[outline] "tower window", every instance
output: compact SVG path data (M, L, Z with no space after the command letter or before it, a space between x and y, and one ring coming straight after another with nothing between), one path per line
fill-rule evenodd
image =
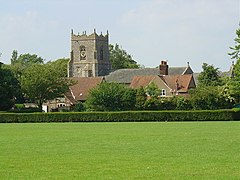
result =
M101 47L100 52L100 60L103 60L104 56L103 49L103 47Z

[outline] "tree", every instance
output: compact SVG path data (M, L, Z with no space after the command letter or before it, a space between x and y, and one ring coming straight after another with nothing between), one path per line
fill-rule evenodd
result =
M23 73L27 68L35 64L43 64L44 62L43 58L39 57L35 54L31 54L27 53L28 54L21 54L18 58L17 55L18 54L16 50L14 50L12 54L11 63L11 64L8 68L13 72L16 78L20 81Z
M236 64L234 66L234 76L227 82L225 92L226 90L226 95L227 93L229 98L230 96L233 100L233 102L237 104L240 103L240 89L239 91L240 83L240 60L237 60Z
M190 93L190 100L194 109L198 109L202 110L207 109L205 110L222 109L230 108L232 104L228 99L227 100L223 94L223 87L219 86L218 87L208 86L200 86L194 90Z
M160 94L160 89L156 86L158 85L156 85L152 82L147 86L146 85L145 90L146 94L152 98L158 98L158 97Z
M58 71L62 73L62 77L67 77L68 73L67 75L68 71L67 73L68 66L69 58L59 58L61 59L56 59L58 60L47 62L51 64L52 64L58 68Z
M112 65L112 68L116 70L116 69L133 68L139 68L139 66L135 60L133 60L132 56L125 51L124 49L120 48L118 44L115 44L115 46L110 44L109 46L110 56L110 61Z
M207 63L203 63L202 67L203 71L199 74L198 80L199 82L199 86L217 86L222 85L222 81L220 75L219 77L219 72L218 68L216 68L212 65L208 65Z
M8 69L3 68L3 64L1 62L0 64L0 110L8 110L12 107L13 107L15 101L19 91L20 87L19 83L15 77L14 76L12 72Z
M91 90L87 99L86 104L87 108L92 110L101 111L111 111L126 110L130 110L134 108L135 104L135 91L132 89L123 85L115 83L111 83L103 82L96 88Z
M78 112L80 112L85 111L85 107L83 103L79 101L79 102L76 103L74 107L73 111Z
M73 82L69 79L66 78L62 76L62 72L58 70L58 67L54 64L48 63L50 64L35 64L26 69L23 74L21 80L22 89L26 96L36 103L40 109L42 106L43 102L46 102L47 100L51 100L62 96L69 88L69 86L73 85Z
M234 47L230 47L231 50L234 50L230 53L228 53L231 57L231 59L235 59L236 60L236 64L234 65L233 72L233 76L227 84L227 88L226 89L228 93L227 93L230 97L234 98L234 102L236 103L240 103L240 89L239 91L240 83L240 29L239 27L236 31L236 33L237 37L234 39L235 43L235 45Z
M147 99L147 96L145 92L143 87L141 87L137 89L136 92L136 103L135 105L138 110L142 110L144 109L144 105Z
M235 46L233 47L231 47L229 48L233 51L231 53L227 53L231 56L231 59L239 60L240 58L240 29L239 27L236 31L236 33L237 37L234 39L235 43Z
M188 98L180 96L174 96L171 100L173 103L175 107L175 109L180 110L188 110L192 109L192 107L191 103Z
M28 54L21 54L17 59L15 63L19 63L25 66L29 66L35 64L43 64L44 62L43 58L39 57L35 54L31 54L27 53Z
M17 50L13 50L11 60L11 65L15 64L16 63L18 58L18 54Z

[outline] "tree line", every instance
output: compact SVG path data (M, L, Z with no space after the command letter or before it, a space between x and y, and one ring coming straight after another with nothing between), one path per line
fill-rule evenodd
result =
M235 31L237 36L234 40L236 46L230 47L231 51L229 54L232 59L236 61L233 69L233 73L231 77L224 77L220 76L219 69L205 63L202 66L202 71L199 76L198 81L198 87L190 92L190 97L186 98L182 97L164 98L159 97L159 90L153 83L145 88L141 88L136 90L131 89L123 85L112 83L102 83L97 88L92 90L87 100L84 104L80 103L76 105L76 110L98 110L103 111L130 110L134 109L138 110L183 109L216 109L231 108L236 104L240 103L240 42L240 28ZM35 102L40 108L44 102L51 100L63 95L73 83L67 76L67 64L69 59L64 58L44 63L44 59L34 54L22 54L18 56L18 53L15 49L12 54L10 65L0 64L0 110L9 110L15 103ZM114 69L131 68L139 68L140 66L126 51L117 44L115 46L110 44L110 60Z
M18 50L13 50L11 59L10 60L11 64L7 65L2 63L0 65L0 110L8 110L12 108L14 104L26 102L32 102L36 103L41 108L43 103L61 96L65 93L74 82L67 78L67 66L69 59L65 58L58 59L54 61L44 62L44 59L35 54L31 54L27 53L18 55ZM110 60L112 64L113 69L128 68L138 68L139 66L135 60L123 49L117 44L109 46L110 54Z
M74 110L79 111L87 110L94 111L105 111L128 110L170 110L174 109L183 110L201 110L228 109L240 104L240 61L240 29L235 30L237 36L234 40L235 46L229 48L233 51L229 53L230 57L236 61L228 75L224 75L215 67L204 62L202 66L202 71L199 75L197 80L198 82L197 88L190 90L188 98L184 97L176 96L172 98L160 97L160 90L155 84L151 83L147 87L134 90L121 84L111 83L104 83L91 91L87 100L83 105L80 101L76 106Z

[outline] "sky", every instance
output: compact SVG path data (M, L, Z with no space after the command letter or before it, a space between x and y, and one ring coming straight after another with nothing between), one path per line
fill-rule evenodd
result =
M110 36L110 44L118 44L130 54L131 54L136 62L147 67L157 67L161 60L167 60L170 67L186 66L188 61L195 72L200 72L203 63L207 63L216 67L223 71L229 70L232 62L228 54L230 46L234 46L234 39L236 36L236 29L239 28L240 18L240 0L117 0L29 0L0 0L0 61L9 65L13 50L17 50L19 54L29 53L38 55L47 61L70 57L70 39L71 29L77 34L87 30L87 34L92 34L95 27L98 34L103 33L105 35L108 29Z

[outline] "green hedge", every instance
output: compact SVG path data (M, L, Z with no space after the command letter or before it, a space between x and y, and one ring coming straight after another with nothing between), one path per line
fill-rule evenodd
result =
M23 123L44 122L136 122L159 121L227 121L240 120L240 110L205 110L203 111L134 111L112 112L73 112L51 113L0 113L0 123Z

